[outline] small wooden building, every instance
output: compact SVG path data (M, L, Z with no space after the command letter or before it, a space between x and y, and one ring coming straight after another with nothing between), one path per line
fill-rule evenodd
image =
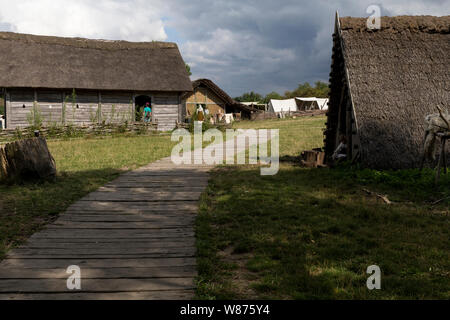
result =
M183 60L176 44L160 42L137 42L94 40L71 38L50 37L0 32L0 87L5 103L6 129L30 126L30 116L37 111L42 118L44 124L59 123L80 125L100 122L119 122L139 120L143 106L147 102L151 103L153 111L153 120L158 126L159 130L170 130L184 120L181 96L187 92L192 91L192 85Z
M255 114L259 112L259 110L251 106L246 106L234 100L224 91L212 81L208 79L200 79L192 82L193 92L188 93L183 96L183 100L184 110L186 118L190 118L196 111L197 107L202 106L203 109L208 110L211 115L224 114L228 114L232 113L239 114L244 118L249 119Z
M396 169L418 167L421 159L425 122L425 116L437 112L436 106L441 106L444 110L449 108L450 94L449 86L450 82L450 17L415 16L381 17L381 29L370 30L366 27L367 18L340 18L336 14L335 32L333 36L333 50L330 80L330 96L325 143L326 156L329 160L339 143L341 135L345 136L348 144L347 158L372 168L392 168Z

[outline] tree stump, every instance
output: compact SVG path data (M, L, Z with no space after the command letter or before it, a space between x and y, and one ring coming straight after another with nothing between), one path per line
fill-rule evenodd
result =
M12 142L0 148L0 180L53 180L56 176L56 166L55 161L49 150L45 139L41 137L37 138L34 138Z
M309 150L302 152L301 156L302 158L301 162L303 166L310 168L324 167L324 165L325 153L321 151L317 150Z

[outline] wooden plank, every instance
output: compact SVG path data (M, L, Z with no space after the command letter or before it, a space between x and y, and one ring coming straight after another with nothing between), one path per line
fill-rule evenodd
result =
M50 239L41 238L43 239L33 239L33 241L28 241L24 246L35 247L58 247L58 245L64 246L65 245L71 246L74 244L81 248L83 247L96 246L100 248L103 246L114 247L126 246L147 247L157 247L163 244L172 244L177 245L181 242L190 243L195 243L195 237L193 236L191 237L186 237L180 238L176 237L170 238L165 238L163 242L159 238L141 239L117 239L113 238L107 239L80 239L76 238L68 239L60 239L57 241Z
M143 202L166 201L198 201L201 195L201 192L155 192L147 191L146 193L142 192L141 193L123 192L95 192L88 195L81 199L80 201L89 201L128 202Z
M175 253L162 253L124 254L83 254L44 254L40 255L36 254L31 256L30 255L16 254L12 253L6 257L9 259L20 259L24 261L31 259L33 260L38 259L76 259L80 260L85 259L138 259L155 258L159 259L166 258L180 258L195 257L195 252L189 253L173 252Z
M154 268L112 268L114 269L87 268L81 269L81 276L85 279L106 279L129 278L139 279L143 278L147 279L151 278L194 277L198 274L194 266L186 266L180 267L174 266L176 267ZM54 269L14 269L0 270L0 280L3 279L67 279L69 276L65 268L58 268Z
M79 292L124 292L172 290L194 289L194 278L161 278L139 279L110 279L81 279L81 290L76 290ZM0 293L7 293L15 292L26 293L34 293L47 292L51 293L60 292L71 292L67 287L67 283L65 279L7 279L0 281Z
M89 259L87 258L79 259L5 259L0 265L1 268L30 269L37 269L35 268L45 269L66 268L72 265L78 265L81 269L86 268L160 268L171 267L192 266L196 266L196 259L191 257L185 258L140 258L100 259Z
M85 239L110 239L108 238L122 239L161 238L159 239L179 237L190 237L195 235L193 229L188 227L184 229L153 229L148 231L128 229L119 230L113 229L108 230L102 229L92 229L82 230L74 229L69 231L62 229L61 230L55 229L48 229L34 235L29 239L39 239L43 238L50 239L70 239L74 238Z
M13 129L11 120L15 117L14 116L12 113L11 102L11 97L10 93L6 88L5 93L5 119L6 123L5 124L7 129Z
M128 229L143 230L166 229L174 229L181 228L185 227L190 224L193 224L194 220L193 218L189 219L181 219L177 221L174 219L165 222L163 221L156 221L151 222L147 221L141 222L128 222L124 221L110 222L95 222L73 221L68 221L60 220L48 226L46 230L72 229L70 230L79 229L84 229L82 230L91 229L109 229L107 230L116 229Z
M81 201L69 207L68 212L74 211L78 211L81 209L85 211L97 210L109 212L141 213L158 213L171 212L171 213L179 211L179 212L191 210L192 211L197 211L198 207L196 202L193 201L189 202L184 201L180 201L176 203L153 203L151 204L143 202L137 202L133 203L116 201L117 202L97 201L93 202L85 201Z
M140 188L136 188L136 183L115 183L113 184L108 184L103 187L99 188L98 191L118 192L125 191L122 189L133 189L131 191L148 190L153 192L158 190L162 191L171 192L191 190L193 191L202 192L207 184L199 186L192 186L187 183L183 184L179 183L167 184L167 183L163 186L158 183L149 184L151 183L143 184L139 184Z
M18 101L31 102L31 105L35 99L34 98L34 90L32 89L22 88L24 89L10 89L9 91L11 99L11 101Z
M146 249L144 250L166 249L192 247L195 247L195 237L191 238L183 239L173 239L161 241L149 241L117 242L111 242L107 243L99 242L80 242L80 239L77 239L77 242L70 242L70 240L66 240L63 242L57 242L44 239L43 241L33 241L23 245L13 250L24 249L74 249L72 248L81 249L98 249L99 251L107 249L115 249L120 250L124 249L131 250Z
M62 214L59 218L55 223L57 225L63 224L61 225L67 224L70 222L82 223L87 222L107 223L111 222L118 223L122 222L129 223L145 222L146 224L159 223L170 225L174 223L179 223L185 225L190 223L194 223L195 219L195 215L188 215L184 214L174 215L122 215L116 214L104 215L86 214L82 215L70 214Z
M152 248L133 248L129 246L125 247L116 247L110 246L101 248L94 246L87 248L79 248L75 245L68 248L43 248L39 249L31 248L17 248L11 251L7 257L11 257L19 255L66 255L70 254L75 255L115 255L113 254L124 255L128 254L132 255L147 254L159 254L174 253L193 254L196 250L192 247L168 247L162 242L160 247Z
M119 292L97 293L86 293L88 292L80 293L75 291L70 293L26 294L0 294L0 300L189 300L194 298L194 290L166 290L164 291Z

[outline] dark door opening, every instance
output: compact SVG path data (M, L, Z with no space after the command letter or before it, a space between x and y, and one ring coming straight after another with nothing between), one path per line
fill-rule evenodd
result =
M151 105L151 97L145 95L142 95L135 97L135 121L140 121L143 119L144 109L147 102L150 103L150 107Z

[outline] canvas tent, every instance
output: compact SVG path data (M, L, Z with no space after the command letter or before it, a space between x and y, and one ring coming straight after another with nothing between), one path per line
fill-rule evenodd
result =
M381 30L369 30L366 25L367 18L341 18L336 14L335 32L333 36L333 52L330 79L330 98L325 143L326 157L330 158L337 146L341 135L346 135L348 143L348 158L360 162L365 166L377 168L404 168L419 167L424 133L424 116L437 112L436 106L440 106L444 109L449 109L450 93L449 87L450 79L450 17L415 16L381 17Z
M294 112L298 111L298 109L297 102L295 98L291 99L289 99L281 100L271 99L268 106L268 112L275 113L290 112Z
M328 99L326 98L322 98L310 97L306 98L300 97L295 98L298 102L299 110L327 110L328 108Z

